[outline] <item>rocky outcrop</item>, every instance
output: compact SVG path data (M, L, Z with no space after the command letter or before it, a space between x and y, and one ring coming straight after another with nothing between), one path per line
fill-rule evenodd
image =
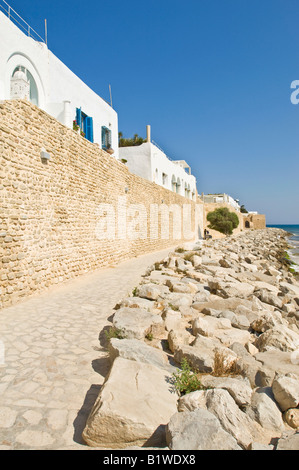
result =
M112 339L109 348L112 367L88 421L82 437L91 446L122 448L136 445L159 447L167 445L170 450L199 449L218 450L299 449L298 432L299 416L299 283L282 258L287 246L287 234L278 228L245 232L238 236L212 241L199 242L190 250L179 249L149 268L133 294L119 303L113 316L113 328L122 332L123 339ZM198 389L186 394L178 389L176 380L184 375L182 368L185 360L197 378Z

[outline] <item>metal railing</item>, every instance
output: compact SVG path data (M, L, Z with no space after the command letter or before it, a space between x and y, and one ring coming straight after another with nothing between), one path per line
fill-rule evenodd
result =
M39 42L41 42L46 43L45 39L40 36L19 14L4 0L0 0L0 11L3 11L14 24L15 24L24 32L30 37Z

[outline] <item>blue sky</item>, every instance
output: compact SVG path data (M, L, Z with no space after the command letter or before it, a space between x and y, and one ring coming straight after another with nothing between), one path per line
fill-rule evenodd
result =
M240 200L247 209L265 213L269 224L299 224L299 106L291 103L291 82L299 79L299 0L163 0L65 1L8 0L12 7L40 34L44 35L44 18L48 25L48 46L66 65L102 97L109 102L109 83L112 88L113 106L119 115L119 130L128 138L136 133L145 137L147 123L152 126L152 138L172 159L184 159L189 163L196 178L199 193L225 192Z

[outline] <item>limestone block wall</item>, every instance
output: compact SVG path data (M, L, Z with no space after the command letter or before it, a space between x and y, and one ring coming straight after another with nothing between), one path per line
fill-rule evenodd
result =
M244 214L243 219L244 217L244 228L257 229L262 229L266 228L266 220L265 215L261 214Z
M82 137L27 101L16 100L0 102L0 284L0 307L7 306L54 284L93 270L151 251L167 248L198 237L198 205L203 214L202 204L190 200L130 173L125 165ZM190 229L185 225L178 239L178 231L173 233L175 217L169 214L169 237L165 236L165 217L160 214L169 207L186 209L191 215ZM41 150L50 154L50 161L41 160Z

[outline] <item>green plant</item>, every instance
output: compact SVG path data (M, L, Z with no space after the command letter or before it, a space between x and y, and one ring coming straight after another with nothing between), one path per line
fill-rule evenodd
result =
M133 289L132 293L133 297L139 296L138 295L138 287L137 286Z
M239 223L239 219L236 213L228 211L228 208L223 207L215 209L213 212L208 212L207 219L210 223L209 228L218 231L227 235L231 235L234 229L238 227Z
M153 334L152 333L148 333L145 337L147 340L152 341L153 339Z
M73 130L78 131L79 127L79 125L75 122L77 121L73 121Z
M180 396L190 393L194 391L204 389L204 387L201 383L197 373L192 371L191 367L186 358L183 358L181 364L181 370L178 369L178 373L173 373L174 383L175 388L177 392Z
M123 331L120 329L114 328L116 327L112 327L108 330L105 330L105 335L107 340L109 341L113 338L121 339L125 339L125 335Z
M133 138L123 138L123 136L122 132L119 132L119 147L136 146L141 145L141 144L146 142L146 140L141 137L137 134L135 134Z
M175 249L175 252L179 253L183 253L185 251L184 248L180 247L179 247Z

